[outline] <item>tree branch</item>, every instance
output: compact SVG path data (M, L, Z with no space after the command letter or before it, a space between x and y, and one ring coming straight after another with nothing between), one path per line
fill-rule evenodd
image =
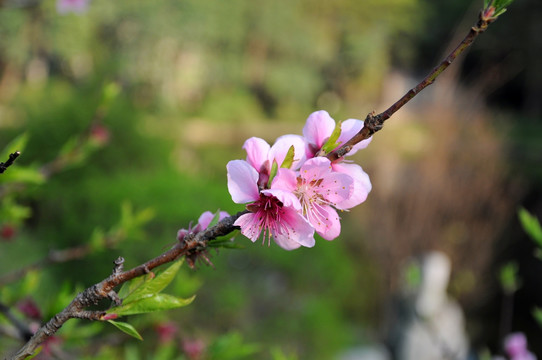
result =
M21 153L18 151L14 152L16 153L11 153L9 156L8 160L4 163L5 162L0 162L0 174L5 172L6 169L13 164L15 160L19 157Z
M123 258L117 258L112 275L78 294L66 308L57 314L36 332L32 337L11 359L15 360L24 359L33 354L37 347L49 337L57 332L68 319L75 318L94 320L102 320L106 311L88 311L84 310L87 306L96 305L101 300L108 298L116 302L114 290L117 286L135 278L146 274L153 269L159 266L176 260L183 256L195 256L207 249L208 241L226 235L237 229L233 224L242 215L249 211L246 210L224 219L214 226L195 234L188 234L183 240L161 255L127 271L122 271Z
M486 30L490 23L498 18L493 16L496 9L490 5L480 12L478 21L470 30L469 32L457 47L436 67L419 83L415 87L411 89L397 101L386 110L378 115L374 111L368 114L364 121L364 127L351 139L339 148L329 153L326 157L331 161L337 160L344 156L351 151L354 145L368 138L378 131L382 129L384 122L413 98L424 89L433 83L438 76L463 52L469 47L480 34Z

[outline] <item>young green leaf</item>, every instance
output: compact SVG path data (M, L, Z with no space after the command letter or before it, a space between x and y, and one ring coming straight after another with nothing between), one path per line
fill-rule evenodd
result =
M518 216L524 230L535 242L542 249L542 228L538 219L523 208L520 208L518 212Z
M518 276L518 264L514 262L510 262L501 267L499 276L500 280L501 286L505 294L511 295L521 287L520 282Z
M106 313L113 313L119 316L131 315L166 310L186 306L190 304L194 299L195 295L187 299L178 298L167 294L158 294L148 297L144 297L123 305L109 309Z
M209 228L215 225L219 222L220 214L220 208L214 215L211 221L207 227L208 228Z
M141 336L133 326L127 323L110 320L107 321L118 328L118 329L131 336L142 341L143 339Z
M541 328L542 326L542 309L537 307L533 309L533 315L536 320Z
M138 301L139 299L152 296L157 294L160 292L171 282L183 263L182 259L175 262L162 272L157 275L152 279L148 280L143 283L123 300L123 304L127 304L134 301Z
M23 152L25 148L28 141L28 135L27 133L23 133L11 141L0 153L0 161L6 161L10 154L17 152L15 151Z
M288 151L281 165L281 168L287 168L289 169L292 165L294 161L295 149L293 145L288 149Z
M272 181L276 175L278 171L278 163L274 160L271 168L268 182L267 187L270 188L271 186Z
M339 121L335 127L331 135L324 145L323 144L322 149L326 155L341 145L341 142L337 142L341 134L341 126L342 122Z

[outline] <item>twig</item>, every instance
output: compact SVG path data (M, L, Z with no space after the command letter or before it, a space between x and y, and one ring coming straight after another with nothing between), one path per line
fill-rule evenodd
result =
M15 160L19 157L21 153L18 151L14 152L16 153L12 153L9 155L9 159L4 163L5 162L0 162L0 174L5 172L6 169L13 164Z
M0 302L0 313L4 315L6 319L12 323L17 330L17 336L22 340L28 341L32 337L32 333L26 324L25 324L15 317L11 312L8 306Z
M378 131L382 129L384 122L425 88L432 84L435 80L456 58L459 55L469 47L479 35L487 29L488 25L498 18L493 17L495 9L490 4L487 8L482 10L479 15L479 19L469 32L457 47L436 67L419 83L411 89L396 102L383 112L376 115L374 111L368 114L364 121L364 127L352 138L339 148L325 156L330 160L334 161L344 156L351 151L354 145L368 138Z
M116 301L114 289L119 285L142 275L159 266L176 260L182 256L188 256L197 254L205 250L209 241L218 237L226 235L235 230L234 222L239 217L249 211L245 210L222 220L216 225L198 233L187 235L183 241L178 243L166 252L143 264L124 272L121 266L123 262L120 258L116 260L113 272L109 277L78 294L66 308L56 315L37 331L34 335L11 359L16 360L23 359L33 354L37 347L49 337L57 332L66 321L72 318L77 318L101 321L106 311L90 311L84 310L87 306L96 305L101 300L108 298Z

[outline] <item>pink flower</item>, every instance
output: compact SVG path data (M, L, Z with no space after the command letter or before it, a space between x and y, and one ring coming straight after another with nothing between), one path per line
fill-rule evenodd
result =
M527 340L524 334L520 332L510 334L505 338L504 343L506 352L512 360L536 360L536 356L527 350Z
M337 212L332 206L336 207L351 197L354 182L351 176L333 171L330 160L323 157L317 157L307 161L302 165L298 175L293 170L285 169L280 169L275 181L273 185L277 187L294 193L298 198L301 204L303 215L315 229L317 233L327 240L334 240L340 233L340 221Z
M259 173L249 162L241 160L234 160L227 163L228 177L228 189L235 203L248 203L247 208L250 212L239 217L233 225L241 227L241 233L255 242L263 232L263 240L267 239L269 244L271 236L278 245L287 250L295 249L301 246L314 247L314 229L306 219L300 214L301 204L295 195L290 192L274 188L273 183L271 189L259 190L258 185Z
M65 14L71 12L80 14L86 12L90 0L57 0L57 12L61 14Z
M307 158L312 158L318 153L330 137L332 134L336 126L335 120L324 110L320 110L310 114L303 129L303 135L308 145L307 148ZM360 131L364 126L363 121L355 119L349 119L341 122L341 133L337 141L341 145L345 143ZM347 155L352 155L359 150L367 147L372 139L372 137L357 143Z
M268 183L272 166L275 161L278 167L282 167L286 156L291 146L294 146L294 160L289 168L296 169L302 164L305 159L305 142L301 136L293 135L285 135L278 138L271 147L264 139L253 137L246 140L243 146L247 153L246 161L259 173L258 183L258 187L262 189L266 188Z
M193 228L190 224L188 229L180 229L177 234L177 239L181 242L184 238L184 237L190 233L197 233L201 231L206 230L212 220L216 215L210 212L211 211L206 211L200 216L198 220L198 224ZM219 215L219 221L230 215L227 212L221 211Z
M327 141L332 134L336 126L335 122L326 111L321 110L313 113L309 116L303 130L304 137L307 143L306 153L308 158L312 158L317 154ZM341 209L348 209L356 206L365 201L372 187L369 177L358 164L345 163L343 157L332 163L332 167L334 171L348 175L354 180L353 189L350 197L342 202L337 204L336 208ZM349 140L363 128L363 121L354 119L349 119L341 123L341 133L337 141L342 144ZM352 155L359 150L368 146L373 138L369 138L355 145L348 155Z

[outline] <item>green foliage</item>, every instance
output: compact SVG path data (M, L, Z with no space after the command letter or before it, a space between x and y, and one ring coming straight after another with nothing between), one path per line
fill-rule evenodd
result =
M109 320L107 321L123 332L133 337L142 341L143 339L141 336L133 326L127 323Z
M501 286L506 295L510 295L517 291L521 287L521 283L518 277L518 267L517 263L513 262L509 262L501 267L499 274L499 278Z
M288 151L280 167L290 169L294 161L295 149L293 145L288 149Z
M341 123L343 122L338 122L335 127L331 135L324 145L322 146L322 150L327 154L328 154L335 149L341 145L341 143L337 141L339 138L341 134Z
M524 230L531 238L537 245L542 250L542 227L538 219L523 208L520 208L518 212L518 217L522 226Z
M254 344L248 344L244 342L242 335L236 332L232 332L222 336L209 346L207 354L209 360L232 360L253 359L255 354L261 350L261 346Z

